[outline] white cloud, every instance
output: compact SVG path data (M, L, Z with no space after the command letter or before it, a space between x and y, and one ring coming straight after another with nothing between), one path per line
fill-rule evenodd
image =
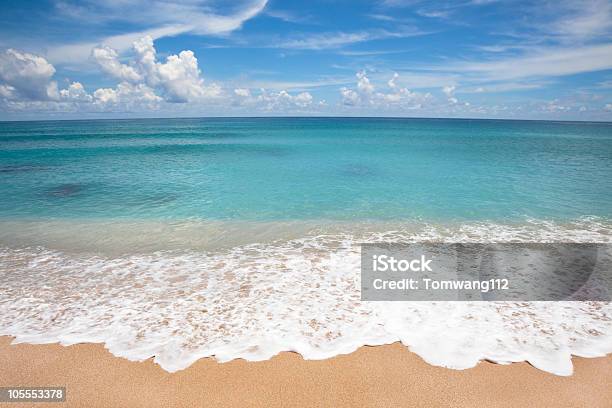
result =
M270 92L262 88L257 95L253 95L248 89L238 88L234 90L236 104L242 106L248 106L254 109L266 111L286 112L296 109L303 109L310 108L313 104L313 96L308 92L303 92L293 95L285 90L274 92Z
M538 89L548 84L548 82L538 81L530 82L500 82L473 87L462 88L462 93L493 93L528 90Z
M67 89L63 89L59 92L60 100L64 101L75 102L89 102L92 100L92 96L88 94L85 90L84 86L79 82L72 82Z
M236 95L240 97L250 97L251 95L250 90L245 88L238 88L234 90L235 95Z
M219 95L220 89L215 85L208 87L204 85L204 81L200 76L200 72L197 59L191 50L182 51L177 55L172 55L168 57L166 63L163 64L157 63L157 71L158 81L164 89L167 96L170 101L179 102L185 102L194 100L205 97L213 97Z
M459 75L454 73L448 73L429 72L405 70L396 71L398 75L395 80L396 84L412 89L430 89L439 88L450 84L454 84L461 79ZM381 80L387 77L388 73L380 74L375 79Z
M517 24L525 29L514 33L505 33L509 36L502 44L488 44L477 48L483 51L499 54L478 60L450 62L446 60L443 65L431 68L432 71L445 72L452 72L460 76L463 83L469 82L476 87L484 83L518 81L526 79L536 80L612 69L612 44L610 40L612 33L612 0L558 0L554 1L543 1L532 7L526 7L522 21ZM484 89L492 89L493 85Z
M370 83L369 78L366 76L366 72L362 70L363 71L359 71L356 75L358 81L357 82L357 88L359 92L367 94L371 94L374 90L374 86Z
M354 90L344 87L343 86L340 90L342 104L349 106L354 106L358 105L361 99L358 94Z
M390 90L387 92L377 91L364 70L356 72L357 86L357 90L344 87L340 89L341 101L344 106L366 106L382 108L391 107L406 109L419 109L425 104L432 101L432 96L428 93L425 94L411 91L408 88L400 87L397 83L399 76L396 72L387 83Z
M44 107L44 103L83 103L91 101L91 95L88 95L81 83L73 82L65 89L59 89L57 83L52 78L56 71L54 67L43 57L12 49L8 49L0 54L0 102L8 106L16 106L24 109L30 106Z
M45 58L35 55L13 49L8 49L0 53L0 83L3 87L2 95L6 97L19 98L29 100L49 100L58 98L57 89L57 84L50 80L55 73L55 68Z
M371 37L366 32L350 33L330 33L318 34L303 38L290 40L278 44L278 48L301 49L305 49L318 50L323 49L336 48L350 44L366 41Z
M153 41L151 37L145 37L134 43L134 48L137 55L137 62L144 74L147 84L153 87L158 87L162 88L168 101L175 102L185 102L197 99L205 95L204 81L200 76L197 59L191 50L182 51L177 55L171 55L167 58L166 63L160 63L156 62L156 51L153 45Z
M449 17L450 15L450 11L446 10L417 10L417 14L424 17L445 19Z
M103 71L121 80L126 81L137 82L143 79L141 75L137 72L135 68L121 63L119 61L119 56L116 50L108 46L100 46L93 49L91 55L93 59L100 67Z
M312 104L313 99L312 95L308 92L302 92L293 97L293 103L300 107L306 107Z
M380 29L368 31L350 32L332 32L312 34L280 42L275 43L273 47L278 48L313 50L319 50L340 48L344 46L368 41L392 38L404 38L423 35L428 33L412 28L404 28L403 30L395 31L382 30Z
M104 44L121 53L128 50L132 47L134 42L146 36L156 39L169 36L174 36L185 32L185 26L181 25L171 25L141 31L107 37L92 41L77 43L58 45L49 47L46 55L49 60L54 63L67 63L76 64L88 61L91 55L92 50L100 44Z
M158 62L156 50L151 37L146 36L134 42L133 46L135 57L128 65L120 63L117 51L107 46L95 47L92 53L92 57L100 66L102 70L123 81L136 84L143 83L153 89L159 89L167 102L187 102L205 98L220 96L221 90L216 84L205 85L198 66L198 61L192 50L185 50L176 55L168 56L165 63Z
M612 103L609 103L605 105L604 108L605 111L612 112Z
M185 16L186 21L191 21L193 24L192 32L196 34L210 35L211 34L223 34L231 32L238 29L247 21L259 14L266 6L268 0L256 0L244 6L237 12L231 15L225 16L212 13L199 13L194 15L189 11Z
M396 81L399 77L399 74L396 72L395 71L392 77L387 83L390 88L395 89L397 86Z
M538 49L530 55L506 58L489 61L448 64L432 69L442 71L461 72L475 75L482 81L507 80L534 77L542 77L561 76L589 72L612 69L612 44L601 44L581 47L554 48Z
M182 51L177 55L169 55L164 63L156 61L156 52L151 37L146 37L134 42L135 58L128 64L120 63L118 51L106 46L95 47L90 54L103 71L120 80L116 88L101 88L88 95L81 83L73 82L65 89L58 89L57 82L52 79L56 69L45 58L15 50L10 49L0 54L0 101L5 106L18 109L26 109L34 106L38 109L45 109L43 102L48 102L47 109L55 109L62 106L73 108L77 106L101 109L155 109L163 102L200 102L220 96L223 90L216 84L206 85L199 69L197 59L191 50ZM307 104L303 96L295 101L299 104Z
M0 84L0 98L3 99L14 99L16 96L16 89L12 86L5 84Z
M158 108L162 98L155 94L154 90L145 84L133 84L126 82L121 82L116 89L108 88L101 88L96 90L93 94L94 104L106 108L110 108L119 107L124 110L140 109L144 107L150 109L154 109Z
M115 89L111 88L99 88L94 92L93 96L97 104L107 105L108 104L116 104L119 102L119 98L118 93Z
M285 22L292 23L305 23L312 20L312 17L308 16L304 16L300 14L299 15L285 10L270 10L269 8L265 11L265 15L271 17L279 19Z
M224 13L215 9L214 5L207 1L133 0L107 1L103 2L90 0L86 2L62 2L59 11L71 19L77 18L82 21L87 21L93 24L97 22L119 22L149 27L139 31L107 37L79 43L65 44L49 47L48 58L55 63L66 62L74 63L87 61L93 47L101 43L121 52L128 50L134 41L145 36L155 39L187 33L202 35L223 35L241 28L244 23L258 15L266 6L268 0L250 0L232 3L232 12Z
M451 85L449 86L445 86L442 88L442 92L446 95L448 102L452 104L457 104L459 100L455 97L454 93L456 89L456 85Z
M421 2L421 0L382 0L381 5L389 7L411 7Z
M249 88L236 88L230 93L215 84L205 84L200 71L197 58L191 50L185 50L175 55L168 56L164 62L158 61L152 38L145 37L134 42L134 57L124 63L120 61L120 54L110 46L96 46L91 53L92 58L102 70L120 81L116 87L99 88L90 94L80 82L73 82L65 89L58 89L56 81L51 80L56 70L45 58L8 49L0 58L0 105L13 111L27 109L74 112L78 111L97 112L131 112L156 109L169 102L186 102L198 104L190 106L206 106L207 102L214 101L217 109L221 107L242 106L252 110L278 113L307 110L320 106L309 92L290 93L285 90L269 91L263 89L253 96Z
M561 102L557 99L554 100L549 102L545 104L541 107L544 111L552 113L563 112L565 112L571 110L571 107L566 105L561 104Z
M279 90L285 89L300 90L305 90L307 91L316 88L345 85L349 84L353 82L353 76L349 77L342 75L344 76L332 77L325 77L308 81L300 81L264 80L245 80L241 87L255 89L262 89L260 88Z
M413 7L422 3L428 3L422 0L383 0L381 5L389 7ZM457 1L456 4L450 3L455 7L465 6L480 5L485 5L497 2L500 0L470 0L465 2L461 2Z
M608 34L612 28L612 3L608 0L596 0L570 1L566 0L564 1L556 1L554 4L555 9L562 11L562 16L551 23L543 25L543 29L549 34L557 36L563 41L570 42L581 41L603 35Z
M449 98L453 96L455 89L456 91L456 86L452 85L450 86L444 86L442 90L445 95Z
M374 13L376 14L369 14L368 17L369 17L376 20L388 22L392 22L397 21L397 18L384 14Z

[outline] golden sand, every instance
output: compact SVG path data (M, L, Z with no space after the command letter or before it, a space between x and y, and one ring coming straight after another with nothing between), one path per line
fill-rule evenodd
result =
M0 353L1 359L0 386L67 386L67 403L40 404L36 406L105 407L184 407L237 406L277 407L306 406L329 407L544 407L612 407L612 356L593 359L574 358L575 374L570 377L559 377L539 370L525 363L502 365L483 362L474 368L460 371L431 366L400 344L362 348L351 354L320 361L306 361L294 353L283 353L268 361L250 362L239 360L221 364L212 359L202 359L183 371L168 373L151 361L133 362L113 356L101 344L82 344L66 347L58 345L10 345L11 337L0 337ZM4 404L14 408L33 404Z

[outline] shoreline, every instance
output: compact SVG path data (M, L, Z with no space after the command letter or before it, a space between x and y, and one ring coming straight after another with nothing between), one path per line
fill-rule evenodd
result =
M487 242L525 241L594 242L609 243L612 236L612 217L585 216L566 220L526 218L521 219L481 220L403 220L399 221L381 220L282 220L276 221L180 219L158 220L136 219L0 219L0 249L22 249L41 248L77 255L98 255L111 257L158 252L217 252L250 245L273 245L281 242L313 240L325 238L340 240L349 238L357 243L386 240L411 242L416 241Z
M11 345L12 337L2 336L0 340L0 355L3 365L0 375L0 386L67 386L67 402L58 406L108 407L113 406L148 407L198 406L204 404L214 406L440 406L466 407L473 406L506 407L528 406L585 407L605 407L612 399L612 389L608 386L612 373L612 355L595 358L573 358L574 374L568 377L555 376L524 363L501 365L483 361L473 368L465 370L454 370L429 365L406 347L398 343L381 346L365 346L348 355L341 355L325 360L305 360L297 353L285 352L266 361L250 362L240 359L221 364L210 358L201 359L186 369L173 373L166 372L150 359L143 362L133 362L113 355L100 344L78 344L65 347L58 344L37 345L25 344ZM29 405L10 403L15 407Z

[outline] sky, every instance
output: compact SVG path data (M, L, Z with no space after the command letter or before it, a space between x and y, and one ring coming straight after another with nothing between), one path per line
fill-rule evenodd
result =
M0 4L0 120L230 116L367 116L487 118L612 121L612 0L569 1L469 0L441 1L397 0L364 1L350 0L307 1L249 0L220 1L206 0L81 0L3 0Z

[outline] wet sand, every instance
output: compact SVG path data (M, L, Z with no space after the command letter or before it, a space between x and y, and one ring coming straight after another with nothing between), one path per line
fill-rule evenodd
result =
M212 359L202 359L185 370L174 373L165 372L151 360L135 362L112 356L101 344L82 344L66 347L58 345L10 345L11 337L0 337L0 386L67 386L67 403L39 404L35 406L106 407L171 407L226 406L289 407L293 406L444 407L536 407L612 407L612 356L592 359L574 358L575 375L568 377L559 377L539 370L525 363L503 365L481 362L476 368L460 371L431 366L400 344L362 348L351 354L320 361L306 361L296 353L284 353L264 362L248 362L240 360L220 364ZM4 405L15 407L33 405L9 403Z

